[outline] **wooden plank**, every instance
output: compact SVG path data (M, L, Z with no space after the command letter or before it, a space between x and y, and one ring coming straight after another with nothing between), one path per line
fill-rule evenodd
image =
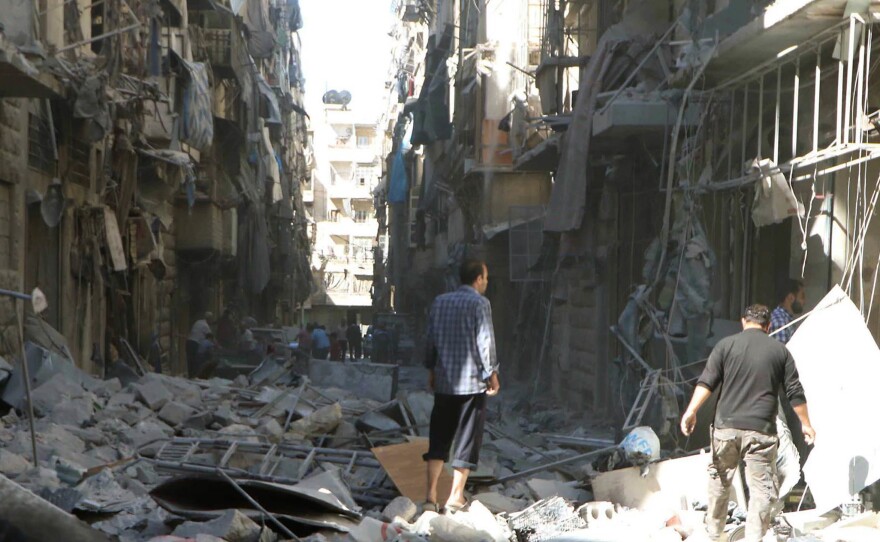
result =
M424 502L427 490L426 463L422 457L428 450L428 439L422 438L416 438L410 442L394 445L372 448L373 453L395 485L400 493L416 502ZM451 490L452 482L452 476L448 468L443 468L438 485L438 502L444 503Z
M115 213L108 206L103 206L106 239L114 271L123 271L127 269L127 265L123 247L122 239L119 230Z

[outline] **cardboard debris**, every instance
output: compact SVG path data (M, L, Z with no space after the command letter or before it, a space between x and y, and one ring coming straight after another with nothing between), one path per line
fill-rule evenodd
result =
M401 495L409 498L416 502L424 502L427 490L426 465L423 456L428 450L428 439L417 438L407 443L375 448L371 450L391 479ZM448 495L452 485L452 476L445 468L441 475L438 485L438 495Z

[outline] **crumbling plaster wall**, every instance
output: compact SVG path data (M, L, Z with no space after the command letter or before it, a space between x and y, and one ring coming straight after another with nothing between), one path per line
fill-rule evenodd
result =
M28 99L1 99L0 104L0 288L16 290L21 290L23 286L24 246L24 203L25 182L27 173L27 141ZM4 298L0 300L0 355L11 355L17 350L18 340L15 324L15 306L10 300Z

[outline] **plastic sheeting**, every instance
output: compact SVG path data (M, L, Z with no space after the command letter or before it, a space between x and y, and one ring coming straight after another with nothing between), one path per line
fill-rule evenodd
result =
M766 159L762 160L753 160L750 165L749 170L753 172L757 172L762 176L756 186L755 195L752 210L752 218L756 227L760 227L781 222L787 218L795 216L802 217L804 213L804 206L798 202L788 180L772 160Z
M851 496L880 478L880 438L876 430L876 406L877 384L880 380L880 352L859 310L839 286L835 286L801 325L787 345L795 360L806 395L812 424L816 432L816 442L804 466L804 474L819 513L825 512L849 500Z
M259 210L258 205L250 204L239 215L239 229L238 250L240 266L239 279L247 294L261 294L270 281L270 258L268 242L268 230L265 218Z
M212 144L214 131L213 116L212 94L210 87L207 66L203 63L193 63L180 59L189 76L189 80L184 90L183 103L183 130L182 139L199 150L207 149Z

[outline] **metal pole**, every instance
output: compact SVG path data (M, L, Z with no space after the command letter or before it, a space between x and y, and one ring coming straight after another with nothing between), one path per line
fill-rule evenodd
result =
M602 456L613 452L618 449L617 445L608 447L582 454L528 469L491 481L492 484L504 483L522 478L554 468Z
M23 327L23 321L17 309L16 311L16 317L19 335L22 367L25 386L28 414L28 418L31 440L34 466L38 468L38 460L33 407L31 392L31 385L25 347ZM12 295L23 301L23 294ZM24 306L22 302L21 312L24 313Z

